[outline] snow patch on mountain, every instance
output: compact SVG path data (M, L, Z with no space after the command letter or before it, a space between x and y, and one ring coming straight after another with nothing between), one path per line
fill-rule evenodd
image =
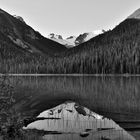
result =
M61 35L57 35L53 33L52 32L49 36L48 34L48 38L54 41L66 46L67 48L75 46L74 42L73 42L63 39Z
M96 36L93 32L88 32L90 33L85 33L85 38L83 38L83 42L85 42Z
M75 36L71 36L67 38L66 37L66 41L67 41L73 45L74 47L75 45L75 41L77 37Z
M87 33L81 34L76 38L75 42L77 46L78 45L82 43L86 42L97 35L98 34L94 34L94 32L91 32ZM97 33L96 31L95 33Z
M129 19L133 19L131 18L140 19L140 8L138 9L127 18Z
M95 30L95 31L82 34L81 34L76 38L75 43L77 45L81 44L82 43L86 42L91 39L100 34L104 33L104 30Z
M101 34L105 31L103 30L96 30L92 32L94 33L92 34L97 35Z
M103 33L103 30L95 30L95 31L82 34L81 34L77 37L73 36L67 37L69 38L63 39L64 38L60 35L57 35L53 33L52 32L49 36L48 34L48 38L61 44L66 46L68 48L73 47L85 42L98 35Z

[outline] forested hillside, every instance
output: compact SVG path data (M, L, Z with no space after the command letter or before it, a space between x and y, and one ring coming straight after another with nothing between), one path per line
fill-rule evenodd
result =
M122 74L126 73L135 74L140 74L140 19L127 19L121 23L112 30L108 31L103 34L97 36L88 41L73 48L68 49L61 45L40 35L40 34L24 23L15 18L8 14L2 11L0 14L0 73L65 73L76 73L99 74Z
M36 31L25 23L15 17L0 9L0 73L30 73L41 72L41 70L38 70L38 64L41 68L45 63L47 58L52 57L52 58L56 56L60 55L60 53L64 52L68 49L66 47L58 43L44 37L38 32Z
M73 67L75 67L76 71L74 72L91 73L140 73L140 20L138 19L127 19L124 21L119 25L111 31L109 31L92 39L91 40L76 47L72 49L68 52L68 56L69 60L73 61Z

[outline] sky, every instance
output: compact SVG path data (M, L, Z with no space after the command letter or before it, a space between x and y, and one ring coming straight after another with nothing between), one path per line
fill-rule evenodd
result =
M26 23L38 31L43 35L47 37L49 33L52 33L59 34L66 38L67 37L74 35L76 36L82 33L86 32L90 32L103 29L106 30L114 28L117 25L131 14L140 7L140 0L0 0L0 8L6 11L12 15L17 15L23 17Z

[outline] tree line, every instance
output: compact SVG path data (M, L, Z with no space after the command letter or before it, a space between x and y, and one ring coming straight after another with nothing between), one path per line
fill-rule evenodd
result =
M92 39L91 40L76 47L68 50L64 53L57 56L48 56L32 55L28 53L24 53L23 51L15 51L11 46L7 47L7 43L0 42L0 73L58 73L62 73L66 74L71 73L76 73L99 74L122 74L126 73L133 74L140 74L140 20L134 19L127 19L117 26L111 31L106 32Z

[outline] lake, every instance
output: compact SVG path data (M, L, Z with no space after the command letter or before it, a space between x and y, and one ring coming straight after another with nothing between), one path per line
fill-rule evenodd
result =
M91 111L103 116L114 121L123 129L134 137L134 139L138 139L140 136L139 132L140 128L140 77L130 76L75 76L77 75L71 76L65 76L61 75L61 76L57 75L53 76L15 76L5 77L5 81L11 84L14 88L14 96L13 94L14 103L10 107L10 109L14 109L14 111L24 118L35 118L41 113L49 109L53 108L62 104L66 102L72 102L77 103L90 110ZM52 134L50 139L56 139ZM66 139L61 137L63 136L61 135L60 139Z

